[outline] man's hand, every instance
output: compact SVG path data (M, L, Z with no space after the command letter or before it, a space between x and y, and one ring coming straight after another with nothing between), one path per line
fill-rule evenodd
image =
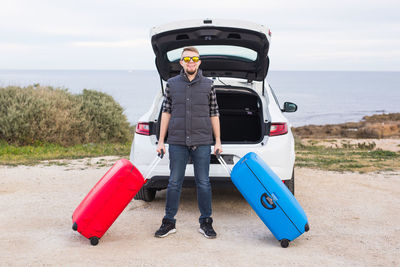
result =
M220 142L216 142L214 146L214 152L215 156L218 150L219 150L220 155L222 152L223 152L221 143Z
M166 152L165 146L163 142L159 142L157 148L157 153L160 154L161 154L161 150L163 150L163 154L167 153Z

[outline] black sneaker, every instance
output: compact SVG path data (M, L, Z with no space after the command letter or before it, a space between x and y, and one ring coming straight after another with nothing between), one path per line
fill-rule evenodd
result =
M203 219L201 223L200 224L199 232L205 236L207 238L211 238L209 239L216 238L217 235L212 226L213 219L210 217L208 218Z
M159 237L160 238L168 236L168 235L176 232L175 224L176 223L164 218L162 221L162 225L161 226L155 233L155 237Z

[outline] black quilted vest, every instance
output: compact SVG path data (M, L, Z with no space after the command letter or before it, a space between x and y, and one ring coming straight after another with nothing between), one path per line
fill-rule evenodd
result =
M212 128L210 116L210 93L213 81L203 76L201 70L199 70L195 78L190 82L182 69L180 74L167 80L172 101L172 108L171 117L168 128L168 133L167 144L173 144L190 146L205 145L213 144Z

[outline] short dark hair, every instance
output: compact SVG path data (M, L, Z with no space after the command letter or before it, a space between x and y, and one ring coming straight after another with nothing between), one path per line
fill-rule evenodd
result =
M184 47L182 52L181 55L182 57L182 54L186 51L191 51L196 53L199 54L199 53L198 49L192 46L188 46L190 47Z

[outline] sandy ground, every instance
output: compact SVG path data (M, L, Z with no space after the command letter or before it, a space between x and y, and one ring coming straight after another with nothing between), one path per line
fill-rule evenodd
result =
M198 213L195 189L184 189L177 218L177 233L162 239L153 238L154 231L159 227L164 211L165 191L158 194L154 202L132 201L95 248L87 240L71 229L71 216L75 208L90 189L109 167L97 168L77 159L64 166L38 166L0 167L0 266L46 265L147 266L252 266L281 265L334 266L338 265L357 266L400 266L400 172L363 174L328 172L301 168L296 170L296 196L308 215L311 230L292 242L288 249L283 249L235 188L213 188L213 210L214 226L219 238L212 240L205 239L198 231Z

